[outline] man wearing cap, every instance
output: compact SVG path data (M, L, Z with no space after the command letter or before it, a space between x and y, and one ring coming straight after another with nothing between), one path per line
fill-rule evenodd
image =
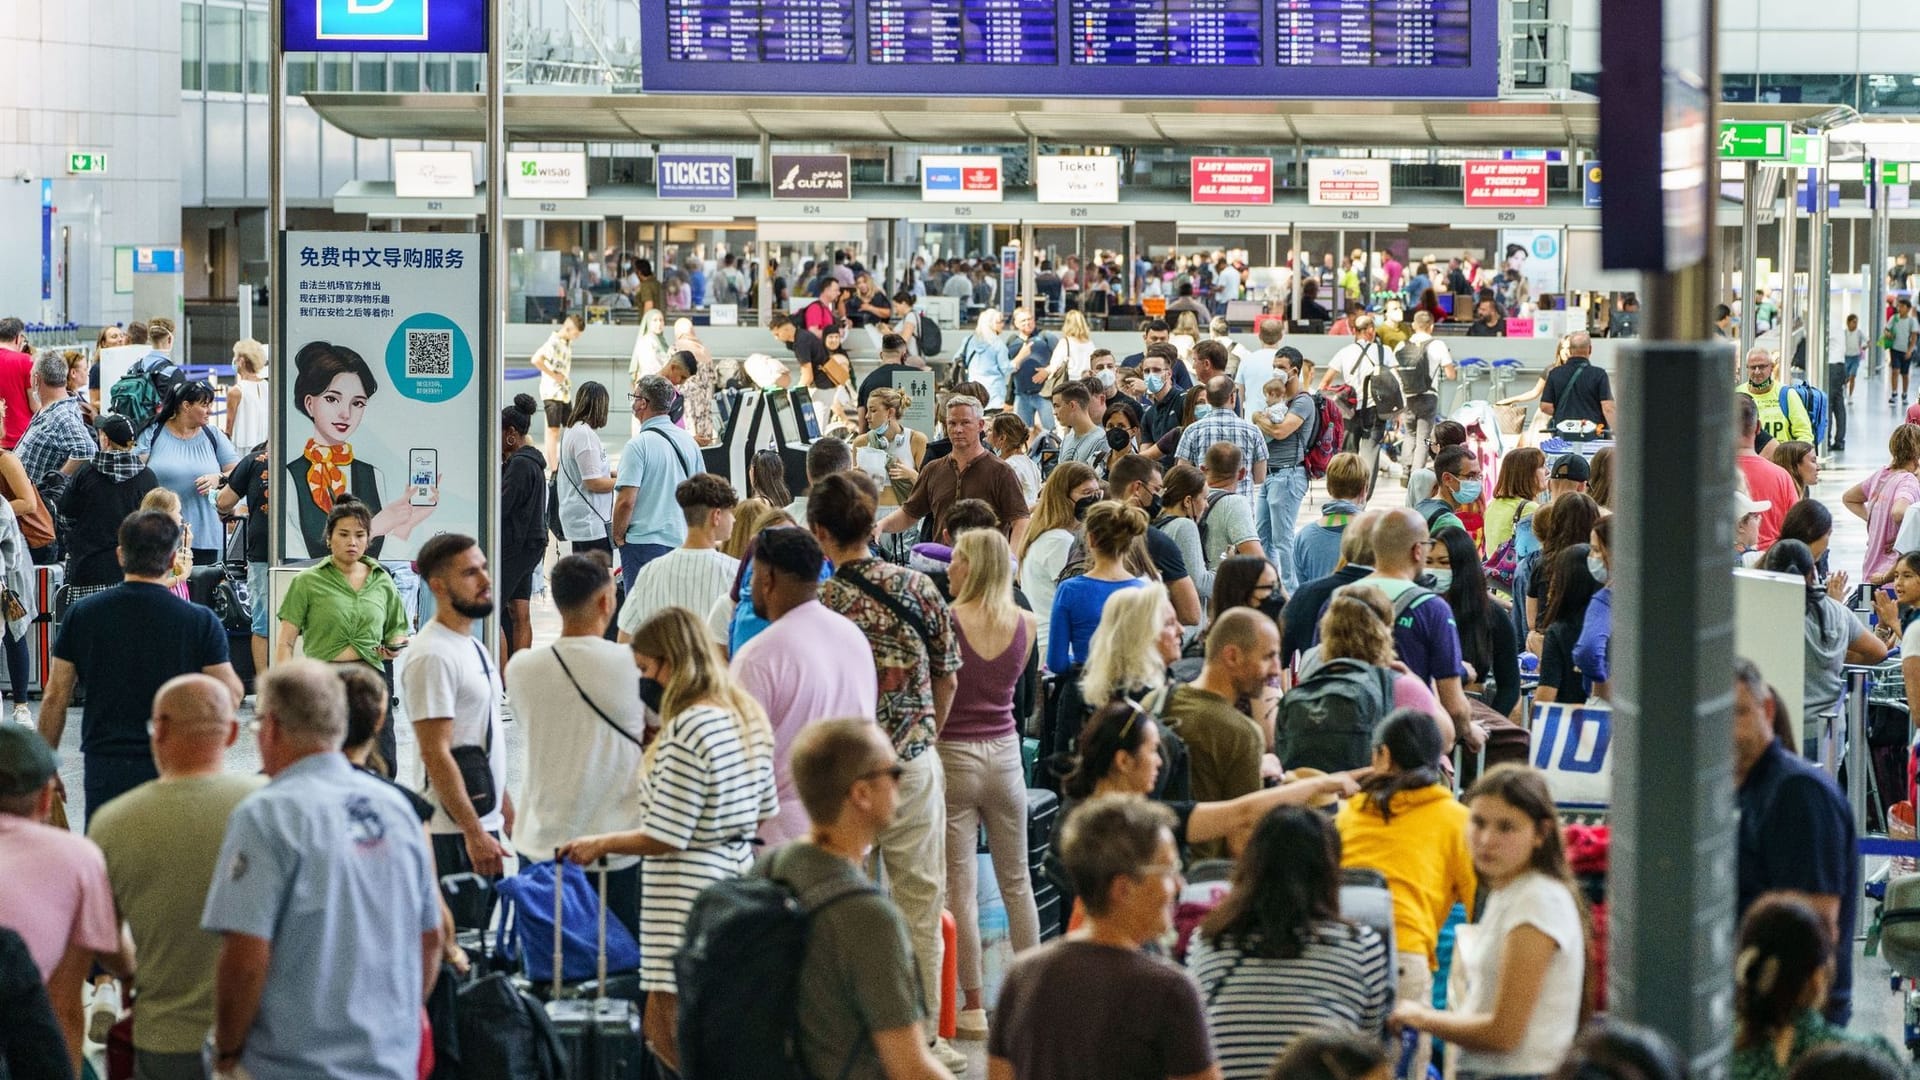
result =
M84 1035L82 985L95 961L120 978L133 977L132 948L123 946L101 850L90 841L66 829L45 824L58 788L58 759L52 749L27 726L0 723L0 925L15 931L25 941L53 1002L77 1077Z
M156 693L169 679L196 671L213 677L226 687L235 706L243 696L243 686L229 661L227 633L209 607L181 603L164 582L181 539L181 526L171 515L157 511L136 511L119 526L117 552L126 577L119 585L81 600L70 608L53 644L53 660L38 718L39 731L50 746L59 746L66 727L66 711L77 681L87 685L81 728L86 810L91 817L112 799L158 776L145 727Z
M1745 394L1735 394L1735 461L1746 480L1749 494L1754 500L1769 503L1767 509L1761 510L1759 548L1765 550L1777 539L1787 511L1799 498L1791 473L1756 453L1755 442L1759 427L1758 411L1753 398Z
M1587 331L1575 331L1567 337L1568 358L1566 363L1549 370L1538 410L1549 419L1549 427L1568 420L1587 421L1610 429L1614 428L1615 406L1611 393L1609 373L1590 364L1591 341Z
M233 808L265 783L260 776L224 773L224 756L239 734L231 696L219 682L199 673L169 680L154 698L149 739L161 776L114 801L89 820L89 835L104 854L117 917L128 925L139 961L139 1004L132 1033L138 1077L160 1080L203 1076L200 1051L214 1019L213 993L220 938L200 928L201 916Z
M158 485L157 477L133 450L134 434L128 418L107 412L95 420L97 440L92 458L75 471L55 508L63 525L66 547L66 583L71 603L120 583L123 575L116 551L119 525L139 506L146 493Z
M1553 460L1549 473L1548 494L1549 503L1564 494L1575 492L1587 493L1590 476L1590 464L1583 454L1575 451L1562 454Z
M322 662L299 658L273 666L260 680L256 733L268 785L244 799L232 813L201 919L202 929L222 935L214 988L213 1052L217 1074L233 1074L237 1065L260 1080L327 1080L344 1077L408 1080L416 1075L420 1038L420 1007L438 972L442 923L433 859L413 809L398 788L355 769L340 751L348 724L342 681Z

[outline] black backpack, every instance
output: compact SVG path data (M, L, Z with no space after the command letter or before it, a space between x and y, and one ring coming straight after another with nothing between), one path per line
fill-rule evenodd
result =
M1376 342L1371 348L1379 348L1377 371L1366 379L1362 389L1361 401L1363 405L1371 403L1377 419L1382 421L1391 419L1406 407L1406 396L1395 367L1387 362L1389 356L1383 344Z
M677 1031L681 1076L688 1080L730 1080L747 1076L760 1080L806 1080L809 1074L799 1054L798 980L805 956L811 917L842 899L879 892L868 882L825 882L804 896L774 876L781 856L776 852L756 875L716 883L698 894L689 913L683 946L673 961L679 997ZM854 1060L871 1045L864 1037L855 1041Z
M514 986L508 975L494 972L459 990L456 1002L460 1074L463 1080L560 1080L566 1071L558 1036L541 1003Z
M128 419L135 435L139 435L154 421L172 392L186 382L185 372L164 354L151 353L132 365L107 391L108 409Z
M1310 767L1330 772L1362 768L1370 763L1373 730L1393 707L1393 670L1345 658L1327 662L1282 697L1276 722L1275 752L1288 769Z
M1435 389L1428 363L1428 348L1431 338L1416 345L1410 340L1402 345L1398 353L1398 378L1406 397L1411 397L1434 393Z
M925 358L931 358L942 352L943 346L941 329L935 320L927 316L925 312L915 311L911 316L915 321L915 339L918 345L919 355Z

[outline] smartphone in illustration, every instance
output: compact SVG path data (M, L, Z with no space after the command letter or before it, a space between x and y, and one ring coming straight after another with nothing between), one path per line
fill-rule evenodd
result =
M438 480L438 451L431 448L417 448L410 451L409 460L409 503L414 506L437 506L437 495L435 490Z

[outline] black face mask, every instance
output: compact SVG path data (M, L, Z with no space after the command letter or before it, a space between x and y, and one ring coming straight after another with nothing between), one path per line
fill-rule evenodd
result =
M1074 504L1074 516L1076 521L1082 521L1092 506L1101 501L1101 495L1090 495L1077 500Z
M1126 429L1118 427L1108 428L1106 434L1106 440L1111 450L1117 451L1126 449L1131 444L1131 437Z
M658 715L662 707L664 692L664 685L653 678L641 677L639 684L639 694L644 705Z
M1271 595L1256 605L1256 609L1278 625L1286 599L1276 589Z
M1161 514L1164 508L1163 497L1159 494L1155 494L1149 504L1143 508L1150 519L1157 519Z

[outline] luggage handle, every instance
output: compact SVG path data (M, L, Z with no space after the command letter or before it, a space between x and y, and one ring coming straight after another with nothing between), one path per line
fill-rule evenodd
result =
M595 1000L596 1004L595 1015L598 1016L606 995L607 965L607 858L603 855L597 860L598 896L599 915L598 920L598 950Z
M566 863L560 848L554 850L555 903L554 908L553 957L551 1000L556 1001L561 1000L564 956L562 918L564 902L564 870Z

